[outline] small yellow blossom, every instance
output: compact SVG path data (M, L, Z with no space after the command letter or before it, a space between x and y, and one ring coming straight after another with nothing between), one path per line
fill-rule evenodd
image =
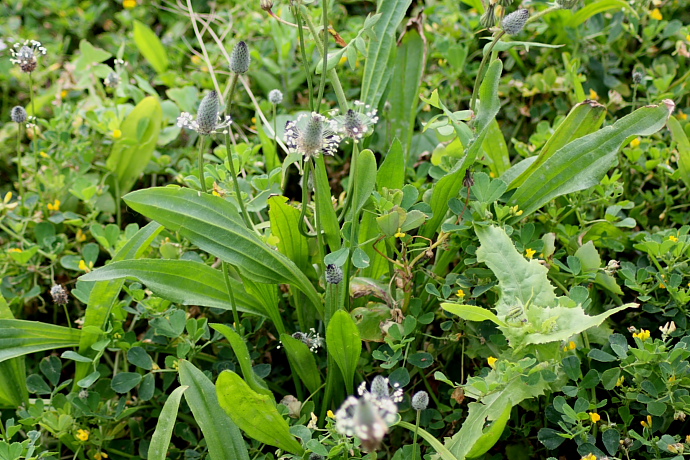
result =
M19 248L10 248L8 251L8 252L13 253L19 253L23 252L23 250Z
M630 142L630 146L634 148L638 147L641 143L641 141L639 137L637 137Z
M124 0L123 3L123 7L127 9L131 9L137 6L137 1L135 0Z
M115 129L112 133L112 137L115 139L120 139L118 138L122 137L122 131L119 129Z
M687 114L686 114L681 111L679 111L677 115L676 115L678 119L683 120L683 121L687 120L688 116ZM690 36L689 34L688 39L690 42Z
M402 238L406 236L406 233L402 232L400 227L395 235L393 235L397 238Z
M651 428L652 424L652 416L647 414L646 421L641 421L640 424L645 428Z
M601 420L601 416L598 413L594 412L590 412L589 414L591 422L594 423L595 423Z
M512 214L513 214L516 216L520 216L525 212L522 210L520 210L518 205L515 205L510 208Z
M663 18L663 16L658 8L654 8L650 14L651 17L656 20L662 20Z
M620 376L617 381L616 384L617 387L622 387L624 383L625 379L625 377L624 376Z
M665 287L667 286L663 283L660 283L659 287L663 289L667 288Z
M102 460L108 458L108 455L104 452L99 452L95 454L94 455L94 459L97 460Z
M463 289L458 289L458 291L456 293L457 297L460 297L458 298L463 299L465 296L466 295Z
M642 329L638 332L633 334L634 339L635 338L638 338L643 341L645 341L650 338L650 332L651 331Z
M563 350L566 351L572 350L576 349L577 346L575 342L574 341L570 341L566 346L564 346Z
M596 100L595 101L599 99L599 97L596 91L595 90L590 88L589 93L589 99L594 100Z
M678 238L676 236L672 235L670 237L669 235L669 240L673 242L678 242Z
M669 377L668 382L670 382L671 383L676 381L676 378L674 374L673 376Z
M13 196L13 194L10 190L10 192L7 192L3 199L3 204L8 204L11 200Z
M582 457L581 460L597 460L597 458L594 454L590 453L587 455Z
M80 429L77 431L76 438L79 440L83 442L86 442L89 438L89 431L82 429Z
M487 360L489 366L494 369L496 368L495 364L498 360L499 359L492 356L490 356Z
M489 175L491 178L495 178L497 177L495 172L491 171L489 174Z
M688 435L686 435L685 441L686 443L690 443L690 434Z
M75 237L76 241L78 242L82 242L86 240L86 236L83 232L82 229L78 229L76 234Z
M526 248L525 254L528 259L532 259L534 255L536 252L536 250L529 248L527 250Z
M221 197L221 195L218 191L214 190L212 191L212 195L216 196Z
M191 59L192 63L196 64L197 65L201 63L202 61L201 57L197 55L193 55Z
M79 262L78 268L88 273L93 269L93 262L91 262L87 265L83 259Z
M48 210L53 211L59 211L60 209L61 201L57 199L53 202L55 203L48 203L47 208L48 206Z
M331 411L333 410L328 410L327 413L327 417L334 419L335 419L335 414Z
M65 99L68 95L70 93L66 90L62 90L61 93L61 99Z
M339 63L339 65L344 65L348 60L347 56L345 54L340 58Z

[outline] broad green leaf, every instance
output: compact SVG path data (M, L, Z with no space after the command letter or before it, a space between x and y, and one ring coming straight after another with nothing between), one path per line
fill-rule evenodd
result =
M148 453L148 460L165 460L175 424L180 402L182 395L188 387L184 386L180 386L172 392L166 401L161 412L158 417L156 428L150 442Z
M500 326L506 326L505 322L500 320L494 313L487 309L481 307L470 305L461 305L449 303L442 303L441 307L445 310L458 316L467 321L473 321L480 322L486 320L491 321Z
M166 187L159 187L132 192L124 198L128 205L138 212L157 221L170 230L178 232L200 248L220 258L234 266L257 282L272 284L277 283L292 284L306 294L319 315L323 316L323 306L321 298L308 278L297 266L284 255L266 245L255 233L247 229L235 206L222 198L184 188Z
M509 184L509 188L515 188L520 186L546 162L554 153L567 144L573 141L593 132L599 128L603 122L606 114L606 107L595 101L587 100L587 101L577 104L560 124L541 150L535 161L518 177Z
M0 319L0 362L35 352L78 346L81 334L81 330L41 322L11 319Z
M279 302L278 289L277 285L258 283L253 281L250 277L240 274L243 286L249 296L261 304L262 314L270 318L278 333L283 333L285 329L281 315Z
M540 168L528 177L511 198L510 203L519 205L527 216L558 196L589 188L598 184L611 167L617 163L617 152L629 136L644 136L653 134L663 127L674 107L673 101L666 100L657 106L643 107L620 119L611 125L572 141L558 150L543 163Z
M575 28L593 16L600 13L613 9L627 9L629 13L637 17L639 17L636 11L626 2L622 0L599 0L584 7L571 16L569 20L566 22L566 26Z
M494 119L490 124L482 146L482 150L489 161L489 169L494 173L494 177L500 177L511 167L508 149L504 136L497 121Z
M270 445L301 456L304 450L292 435L288 424L278 412L271 397L256 392L234 372L227 370L220 374L216 384L217 395L220 405L241 430L248 436L262 443Z
M245 460L249 460L248 452L242 435L238 427L220 406L214 385L205 374L188 361L180 359L179 364L180 384L190 387L185 394L185 398L203 434L208 447L211 458Z
M277 244L279 251L285 255L291 260L305 273L309 267L309 250L307 238L298 231L300 211L296 208L287 204L287 198L282 196L275 196L268 199L269 207L269 215L271 226L271 233L276 236L279 240Z
M402 22L412 0L379 0L377 9L377 13L381 15L373 28L373 36L368 45L361 90L361 100L375 108L377 108L391 75L388 69L392 68L391 62L391 53L394 48L398 26Z
M114 376L111 383L111 388L118 393L127 393L135 387L140 383L142 379L142 375L137 373L131 372L122 372Z
M159 74L166 71L169 63L166 50L158 36L146 25L134 19L134 42L141 53L156 71Z
M330 185L323 156L320 156L314 159L314 169L315 191L314 196L316 211L316 216L322 231L325 235L325 239L331 253L339 250L341 245L340 228L338 224L338 219L332 202Z
M377 166L375 156L371 150L365 149L358 154L356 177L353 178L354 182L353 197L353 212L358 213L362 208L371 195L376 183L376 178Z
M125 119L120 127L123 136L116 140L106 162L107 168L115 174L119 189L113 193L119 192L121 196L129 191L147 166L155 150L159 135L163 116L162 108L160 102L155 97L145 97Z
M222 272L199 262L188 260L150 259L139 259L114 262L80 277L84 281L107 281L127 278L139 280L157 295L172 302L184 305L195 305L218 308L226 310L231 309L227 287ZM262 307L253 296L249 295L240 280L230 279L238 310L264 316Z
M322 383L321 375L317 366L314 354L304 342L284 333L280 337L281 343L287 354L291 368L298 375L310 392L315 393Z
M127 360L132 364L140 368L147 370L153 369L153 361L149 355L144 348L137 346L130 348L127 352Z
M475 443L470 451L466 455L467 458L476 458L482 456L497 443L504 430L507 423L510 417L512 406L506 405L503 413L497 420L493 421L489 427L485 428L483 434Z
M326 335L327 350L329 354L335 361L341 371L345 383L347 388L348 394L354 394L354 376L362 348L362 344L357 326L349 314L342 310L335 312L327 328Z
M395 60L395 66L391 78L395 85L394 90L389 92L388 99L391 104L391 114L395 114L390 124L391 136L400 140L405 154L409 152L415 127L415 121L422 76L424 71L426 60L426 44L421 21L411 21L399 42Z
M500 101L498 97L498 87L502 71L502 62L497 59L490 64L480 88L480 103L474 125L477 131L476 137L467 150L465 157L455 165L451 171L439 180L433 190L430 202L433 215L421 229L421 233L424 237L432 238L445 218L448 211L448 201L457 196L463 185L463 180L466 170L475 162L486 135L488 126L492 123L500 108ZM461 131L456 127L456 133L460 136Z
M687 136L681 125L675 117L671 116L667 123L673 138L677 144L678 156L677 161L680 172L680 176L686 186L690 187L690 141Z
M391 189L402 189L404 185L405 173L405 160L403 147L398 138L394 139L388 152L377 173L377 189L381 194L384 187Z
M251 358L245 342L240 335L227 325L219 324L210 324L211 328L223 334L230 344L240 365L244 378L253 391L273 398L273 395L264 381L254 373L252 366Z
M75 63L76 69L79 71L83 71L97 64L105 61L110 58L112 54L100 48L94 46L85 39L82 39L79 44L80 55Z
M26 381L25 359L23 356L0 362L0 407L10 408L14 409L23 404L28 402L28 391ZM0 319L14 319L14 316L4 297L0 293Z

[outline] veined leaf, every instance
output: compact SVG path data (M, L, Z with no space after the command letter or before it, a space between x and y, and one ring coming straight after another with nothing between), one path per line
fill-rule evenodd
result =
M133 209L157 221L172 231L177 231L202 249L233 265L257 282L292 284L306 295L322 317L323 307L321 298L305 274L291 261L284 255L266 245L255 233L247 229L235 206L221 198L184 188L158 187L133 192L127 195L124 199Z
M205 374L188 361L180 359L179 364L180 384L190 387L185 394L185 398L206 440L211 458L224 459L249 460L248 452L242 434L237 426L222 408L219 403L214 384L208 378Z
M281 342L287 354L291 368L300 378L308 389L313 393L321 386L322 382L321 377L314 355L306 344L301 341L287 334L283 333L280 337Z
M372 151L367 148L358 154L356 177L351 179L354 180L353 199L353 207L352 211L355 213L359 212L371 195L376 183L376 177L377 167L376 160Z
M622 0L600 0L586 6L578 11L570 17L566 24L569 27L576 27L583 23L590 18L595 15L611 9L627 9L629 13L639 18L639 16L635 10L626 2Z
M666 122L675 105L672 101L666 100L659 105L643 107L620 119L611 125L572 141L555 152L532 174L525 180L512 197L510 203L517 204L526 216L558 196L589 188L598 184L610 168L617 164L617 152L629 136L643 136L650 135L660 130Z
M173 429L175 425L180 402L182 395L188 387L186 386L180 386L173 391L167 399L159 416L155 431L152 437L148 452L148 460L165 460L172 435Z
M282 196L274 196L268 199L269 207L269 215L272 234L279 238L277 245L280 252L284 254L291 260L304 272L309 268L309 248L307 238L298 231L299 219L300 213L298 209L287 204L287 198Z
M28 390L26 382L26 376L25 359L23 356L0 362L0 407L16 408L24 403L28 402ZM4 297L0 293L0 319L14 319L14 316Z
M467 321L475 321L480 322L485 320L489 320L500 326L504 326L507 324L502 321L491 311L481 307L469 305L463 305L448 303L442 303L441 307L445 310L458 316Z
M314 197L316 212L316 216L323 232L331 253L339 250L341 245L340 228L338 224L338 219L332 202L330 185L323 156L320 156L314 159L314 169L315 191Z
M81 330L34 321L11 319L0 319L0 362L35 352L77 346L81 335Z
M377 191L382 192L383 187L390 189L402 189L404 185L405 173L405 160L403 147L400 141L396 137L393 141L377 173Z
M134 40L137 47L141 53L156 71L159 74L166 71L169 63L166 50L158 36L146 25L134 19Z
M167 300L184 305L195 305L218 308L227 310L231 309L228 292L222 272L199 262L186 260L150 259L139 259L114 262L91 272L80 277L82 281L107 281L126 278L134 278L143 283L157 295ZM248 294L245 290L242 282L231 278L231 283L238 310L264 316L263 308L254 297Z
M361 354L362 344L358 328L349 314L343 310L335 312L328 325L326 335L327 350L329 354L335 361L341 371L349 394L354 394L354 376L356 369L357 363Z
M257 393L253 390L234 372L227 370L221 373L216 384L216 391L220 405L236 424L242 430L250 437L260 442L274 446L297 455L302 455L304 450L292 435L288 424L278 412L271 397Z
M690 142L682 126L675 117L671 116L668 121L668 128L669 126L673 139L677 142L678 158L677 162L680 170L680 176L686 186L690 187Z

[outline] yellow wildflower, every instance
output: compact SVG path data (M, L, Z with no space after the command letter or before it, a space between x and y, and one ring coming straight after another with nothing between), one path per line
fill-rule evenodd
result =
M671 383L676 381L676 378L674 374L673 376L669 377L668 382L670 382Z
M466 295L463 289L459 289L456 293L457 296L461 299L463 299L465 296Z
M516 216L520 216L525 212L522 210L520 210L518 205L515 205L510 208L512 214L513 214Z
M8 204L11 200L13 196L13 194L10 190L10 192L7 192L3 199L3 204Z
M38 154L42 157L45 158L49 158L49 156L45 151L42 151Z
M676 236L672 235L670 237L669 235L669 240L673 242L678 242L678 238Z
M61 99L63 99L67 97L69 93L67 90L62 90L61 93Z
M638 147L641 143L639 136L631 141L630 146L634 148Z
M685 443L690 443L690 434L688 435L686 435L685 441L687 442Z
M663 16L658 8L654 8L650 14L651 17L656 20L662 20L663 18Z
M89 431L82 429L80 429L77 431L76 438L79 440L83 442L86 442L89 438Z
M624 376L620 376L617 381L616 384L617 387L622 387L625 380L625 378Z
M684 121L687 120L688 116L687 114L686 114L681 111L679 111L677 115L677 118ZM687 37L690 42L690 35Z
M335 419L335 414L331 411L333 410L328 410L327 413L327 417L334 419Z
M124 0L123 3L123 7L127 9L131 9L137 6L137 1L135 0Z
M94 455L94 459L97 460L102 460L108 458L108 455L104 452L99 452L95 454Z
M490 356L487 360L489 366L494 369L496 368L495 364L498 360L499 359L492 356Z
M587 455L582 457L581 460L597 460L597 458L594 454L590 453Z
M642 329L638 332L633 334L634 339L635 338L639 338L641 341L645 341L650 338L650 332L651 331Z
M343 55L339 61L339 65L344 65L347 61L348 59L346 55L344 53Z
M10 248L8 251L8 252L13 253L20 253L24 251L20 248Z
M202 61L201 57L197 56L198 55L193 55L191 59L192 63L196 64L197 65L201 63Z
M401 238L406 236L406 233L402 232L400 227L395 235L393 235L397 238Z
M591 422L594 423L595 423L601 420L601 416L598 413L594 412L590 412L589 414Z
M75 237L76 241L78 242L82 242L86 240L86 236L83 232L82 229L78 229L76 234Z
M53 211L59 211L60 209L61 201L57 199L53 202L55 203L48 203L47 208L48 206L48 210Z
M93 269L93 262L91 262L87 265L83 259L79 262L78 268L88 273Z
M112 133L112 137L115 139L119 139L122 135L122 131L119 129L115 129Z
M589 93L589 99L594 100L598 100L599 98L599 97L596 91L590 88Z
M563 350L566 351L572 350L576 349L577 346L575 342L574 341L570 341L566 346L564 346Z
M525 254L528 259L532 259L534 255L536 252L536 250L529 248L527 250L526 248Z
M496 174L496 172L495 174L492 170L489 174L489 175L491 178L495 178L497 177Z
M646 421L641 421L640 424L645 428L651 428L652 424L652 416L647 414Z

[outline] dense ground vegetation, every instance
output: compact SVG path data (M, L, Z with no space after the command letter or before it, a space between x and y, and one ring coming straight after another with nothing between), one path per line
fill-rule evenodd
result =
M571 0L514 2L510 0L249 1L8 1L0 10L0 459L270 459L281 458L500 459L563 458L676 459L690 455L690 192L690 3L686 0Z

